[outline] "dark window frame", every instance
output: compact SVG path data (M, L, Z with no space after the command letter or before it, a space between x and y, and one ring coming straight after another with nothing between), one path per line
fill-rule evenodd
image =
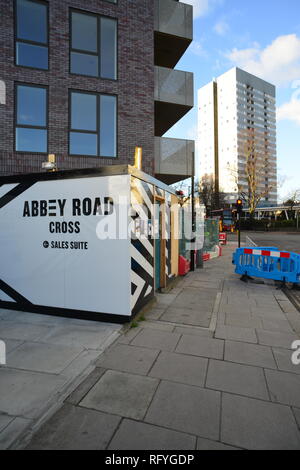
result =
M68 124L68 155L72 157L80 157L108 159L117 160L119 159L118 152L118 95L111 93L94 92L92 91L73 89L69 89L68 97L69 101ZM101 134L100 110L100 106L101 96L109 96L115 98L116 108L116 126L115 131L116 143L116 156L109 156L101 155L100 151L101 145L100 132ZM96 96L97 100L96 109L97 114L96 117L96 131L90 131L74 129L72 127L72 93L85 94L89 95ZM77 154L71 154L71 132L94 135L98 136L97 143L97 155Z
M47 72L50 67L50 53L49 49L50 37L50 21L49 6L49 2L45 0L29 0L33 3L44 5L46 7L47 23L47 39L46 43L39 42L28 40L18 38L18 33L17 29L18 21L18 16L17 0L14 0L14 53L15 57L14 58L14 62L15 66L20 67ZM19 43L26 44L36 46L43 47L47 48L48 52L48 58L47 69L32 66L17 64L17 44Z
M110 80L115 82L118 81L119 73L118 49L119 39L119 25L118 18L89 11L71 7L69 9L69 75L88 77L92 79ZM96 18L97 22L97 52L92 52L84 50L76 49L72 47L73 40L72 27L72 13L78 13L84 15L90 16ZM115 67L116 71L116 78L110 78L101 76L101 18L109 19L115 21L116 25L116 58L115 56L116 63ZM78 53L86 55L90 55L98 58L98 75L89 75L84 73L80 73L72 72L72 53Z
M41 85L33 83L15 82L14 87L14 151L17 153L39 155L49 155L49 86L45 85ZM31 88L40 88L46 90L46 125L44 126L20 125L18 123L18 95L17 91L19 86ZM38 152L22 150L17 150L17 128L33 129L42 130L47 130L47 148L45 152Z

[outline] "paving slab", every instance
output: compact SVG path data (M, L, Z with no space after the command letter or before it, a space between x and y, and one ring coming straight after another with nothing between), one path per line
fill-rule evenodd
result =
M199 310L205 308L213 308L217 292L218 291L203 292L203 293L196 290L197 289L186 288L182 293L178 295L174 301L172 302L171 306L175 308L189 308L193 310Z
M33 371L49 373L54 374L58 374L64 370L80 353L81 349L72 347L34 342L26 342L8 355L7 360L9 367L17 369L23 369Z
M51 329L52 330L47 329L47 334L40 336L37 340L48 343L73 347L80 347L90 349L100 350L103 349L103 344L107 337L120 327L111 325L107 326L95 321L93 326L89 326L83 322L82 324L67 323Z
M81 406L125 417L142 420L146 412L158 385L158 380L153 378L123 373L116 371L108 370L100 379L80 403Z
M198 356L209 358L223 359L224 351L224 341L211 338L200 337L193 335L182 335L182 336L176 348L176 352L189 355Z
M0 312L5 312L2 318L8 321L12 321L16 323L28 323L36 325L47 326L53 327L54 326L58 326L66 323L66 321L73 322L77 320L73 319L68 319L64 317L60 317L48 315L34 313L28 312L24 312L8 310L0 310Z
M66 402L70 404L77 405L82 401L85 396L99 380L106 371L106 369L101 369L103 368L96 367L79 385L67 398L65 401Z
M5 342L6 350L6 354L8 354L18 347L22 344L24 344L25 343L21 340L12 340L6 339Z
M0 413L0 433L8 426L11 421L13 421L14 417L10 416L9 415Z
M138 334L142 329L141 325L137 327L133 327L131 328L118 338L117 342L121 344L130 344L130 343Z
M96 411L73 406L66 403L57 413L50 418L35 435L27 447L28 450L101 450L106 448L121 419L119 417Z
M166 331L151 329L153 328L144 328L139 333L131 342L132 345L137 346L158 350L169 351L174 351L175 348L180 338L180 334Z
M147 320L156 320L160 319L164 312L165 312L166 308L153 308L145 313L145 316Z
M269 400L269 397L264 376L263 369L257 367L232 363L223 361L210 360L208 370L206 382L206 387L211 389L218 390L261 399L265 400Z
M48 327L40 325L35 325L27 323L15 322L11 321L3 320L1 322L1 339L3 340L7 339L11 339L23 341L33 341L40 337L44 335L49 331Z
M13 314L13 311L5 309L0 309L0 321L7 319L12 312Z
M294 332L291 327L291 326L287 320L281 319L283 320L275 319L264 319L264 317L262 321L263 325L263 329L271 331L276 331L285 332L293 334Z
M256 303L258 308L263 309L275 311L279 312L280 310L280 308L276 300L275 299L271 301L266 301L262 300L260 295L258 294L256 299Z
M223 394L222 405L222 418L221 441L230 445L252 450L300 450L300 435L292 411L289 407L259 400L227 394Z
M177 278L178 282L177 287L171 288L170 292L168 292L172 295L176 295L176 296L180 293L181 293L183 288L182 283L182 278Z
M220 404L221 394L218 392L185 385L162 381L159 386L148 411L145 418L146 422L157 425L214 440L219 440L220 408Z
M160 308L166 306L170 305L176 298L178 294L164 294L156 293L156 298L157 300L156 307Z
M8 425L0 432L0 450L7 450L25 429L30 425L31 421L31 420L20 417L17 417L12 419Z
M261 318L262 319L279 320L283 320L286 318L284 314L280 309L281 308L275 309L270 309L262 308L254 307L256 308L251 308L251 312L252 316Z
M212 309L210 308L207 310L201 310L203 311L188 309L190 308L175 308L171 306L163 314L160 319L167 322L172 322L180 324L191 325L205 327L209 327L212 315Z
M290 372L297 374L300 374L300 365L294 365L292 361L292 357L293 351L290 350L280 349L273 348L273 351L277 365L279 370L283 371Z
M174 353L162 352L155 363L149 374L149 376L190 385L204 387L205 380L208 363L208 360L203 358Z
M257 333L259 344L287 349L291 349L293 341L299 340L299 338L296 334L292 334L284 332L271 331L256 329Z
M230 446L229 446L220 442L208 440L209 439L198 438L197 441L197 450L206 451L216 451L237 450L241 450L234 447Z
M93 365L100 355L99 351L93 350L82 350L79 356L76 357L74 361L73 361L62 371L60 375L64 377L68 380L73 379L80 375L85 373L85 370L93 366Z
M195 276L195 280L191 281L189 285L190 287L200 289L207 291L208 289L217 290L221 289L222 285L222 281L215 282L213 281L206 281L202 279L200 279Z
M259 318L255 318L250 315L252 314L246 314L246 313L239 315L234 314L230 313L226 313L225 325L232 326L247 328L262 328L262 320Z
M255 366L268 368L275 369L277 368L272 351L271 347L254 344L231 341L225 341L225 361L234 362L242 364L251 365Z
M179 327L175 327L174 332L177 333L185 335L186 334L194 336L204 337L211 338L213 337L213 331L212 331L208 329L194 328L181 326Z
M298 375L286 372L276 371L270 370L266 370L266 378L272 401L293 406L300 408L300 375Z
M111 442L109 446L109 450L153 450L194 450L196 445L196 437L183 433L136 421L124 419L121 424Z
M290 313L297 312L297 310L292 303L288 300L284 301L279 301L279 304L281 308L284 313Z
M223 339L227 340L240 341L250 343L257 343L257 337L255 331L255 329L251 328L246 328L231 326L222 325L218 325L215 334L215 338Z
M278 291L274 293L274 298L275 296L276 300L281 301L287 301L288 299L286 295L282 292L280 291Z
M300 316L298 311L296 312L286 313L286 317L288 320L295 333L300 337Z
M160 331L170 332L170 333L174 332L175 326L174 324L163 321L150 321L146 320L148 321L143 321L141 324L143 329L162 330Z
M222 305L224 312L230 315L234 315L238 317L243 317L250 316L251 312L250 307L251 306L243 305L243 301L241 301L237 304L235 304L233 305L229 303L228 302L226 306Z
M7 413L13 416L22 416L26 418L34 418L46 404L49 399L62 387L66 380L63 376L47 374L4 368L0 368L0 388L2 392L0 395L0 411Z
M299 431L300 429L300 409L296 408L293 408L294 416L295 414L296 421L298 425Z
M159 351L145 348L137 347L130 345L125 345L117 344L102 355L96 363L97 367L102 367L107 369L111 369L143 375L147 375L151 367L159 354Z

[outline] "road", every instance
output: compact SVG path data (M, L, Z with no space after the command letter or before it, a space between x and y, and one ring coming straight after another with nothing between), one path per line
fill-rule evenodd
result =
M243 232L242 235L242 241L246 243L246 236L248 236L255 242L257 246L273 246L285 251L291 251L300 254L300 233L264 232ZM237 240L237 234L229 234L229 240Z

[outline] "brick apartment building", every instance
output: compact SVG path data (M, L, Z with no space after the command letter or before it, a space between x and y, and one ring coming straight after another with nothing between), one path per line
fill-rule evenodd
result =
M107 165L132 164L135 146L143 147L143 171L157 177L167 183L172 183L191 176L194 147L195 142L161 137L193 107L193 74L174 69L192 40L193 11L191 6L174 0L0 0L0 175L35 172L40 172L48 154L55 154L59 169L91 168Z

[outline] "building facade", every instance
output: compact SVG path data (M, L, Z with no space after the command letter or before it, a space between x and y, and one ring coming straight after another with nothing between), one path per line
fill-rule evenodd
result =
M198 91L198 144L200 160L200 178L213 177L217 191L224 193L229 202L233 202L243 194L249 194L249 176L255 179L256 193L262 195L260 205L277 205L277 165L276 142L276 91L274 86L238 68L233 68Z
M191 73L173 70L191 42L193 35L193 12L192 7L176 0L50 0L0 0L0 175L40 172L48 154L55 154L59 169L91 168L109 165L132 164L136 145L143 148L143 171L168 183L175 182L192 175L191 163L195 144L191 141L163 138L164 134L193 107L193 77Z

